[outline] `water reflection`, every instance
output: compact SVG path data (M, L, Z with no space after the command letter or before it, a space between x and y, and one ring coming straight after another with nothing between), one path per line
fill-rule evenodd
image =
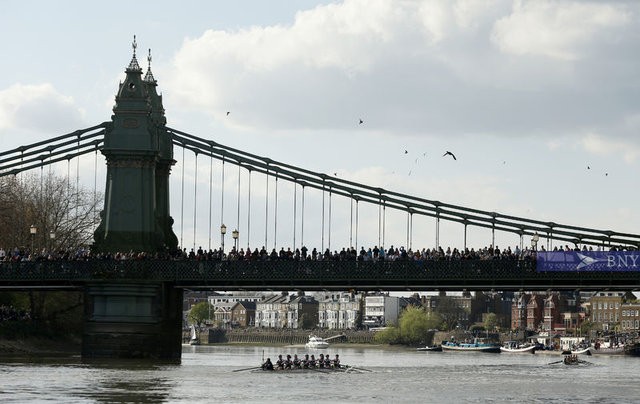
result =
M168 368L180 366L172 362L168 363L122 360L84 360L83 364L87 370L95 375L95 379L86 387L76 392L78 397L94 400L98 402L121 403L155 403L168 401L172 390L177 382L170 379L167 375Z

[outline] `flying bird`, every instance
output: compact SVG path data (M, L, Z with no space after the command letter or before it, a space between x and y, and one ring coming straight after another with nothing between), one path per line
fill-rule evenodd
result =
M588 171L590 168L590 166L587 166Z
M361 119L359 119L359 124L363 124L365 122Z
M337 172L334 172L334 176L337 176Z
M608 176L608 173L605 173L605 176Z
M227 111L226 113L227 117L230 113L230 111Z
M450 155L452 157L453 157L454 160L457 160L455 156L452 152L448 151L446 151L443 155L444 158L445 156Z
M404 154L408 154L408 151L406 150L404 150Z

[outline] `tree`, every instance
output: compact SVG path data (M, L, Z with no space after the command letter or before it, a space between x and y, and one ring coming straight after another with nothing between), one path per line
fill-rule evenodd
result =
M485 317L484 324L485 329L488 331L494 331L496 328L498 324L498 319L496 314L494 313L487 313Z
M192 306L190 310L188 315L188 319L199 327L206 321L204 320L210 319L210 304L207 302L201 302Z
M374 337L375 341L380 343L413 345L420 344L426 344L432 336L431 330L435 329L441 322L440 316L434 315L430 315L421 307L409 306L402 312L397 326L390 326L381 331L377 332Z
M447 330L453 330L458 324L461 319L464 318L465 310L461 308L453 298L447 296L443 296L438 299L438 304L435 310L442 320L442 326Z
M34 250L57 251L87 247L92 243L93 229L99 224L99 215L98 208L103 200L102 194L81 187L77 187L66 178L57 176L52 173L47 174L28 172L15 176L0 177L0 226L3 230L0 234L0 245L12 248L19 248L25 251L30 250L33 244ZM32 234L30 230L31 226L35 227L36 233Z

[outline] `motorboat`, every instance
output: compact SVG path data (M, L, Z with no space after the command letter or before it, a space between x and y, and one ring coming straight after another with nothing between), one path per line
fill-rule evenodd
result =
M430 345L432 346L419 347L418 346L417 351L436 352L441 352L442 350L442 346L440 345Z
M306 348L311 349L325 349L329 347L329 343L324 339L320 337L313 335L309 335L309 339L307 343L305 345Z
M593 346L589 347L590 353L592 355L621 355L625 354L625 345L619 345L617 346L611 346L607 347L599 346Z
M506 353L529 353L534 354L536 346L532 344L522 344L517 341L506 341L503 346L500 347L500 351Z
M498 343L483 342L481 339L477 338L472 342L465 342L447 341L441 345L443 351L460 352L474 352L497 353L501 353L501 347Z

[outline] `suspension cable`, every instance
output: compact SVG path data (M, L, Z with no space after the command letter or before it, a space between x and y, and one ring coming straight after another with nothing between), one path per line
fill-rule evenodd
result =
M297 185L294 181L293 185L294 189L294 194L293 215L293 246L295 252L296 245L297 215Z
M251 174L252 172L250 168L248 171L248 201L247 222L247 249L250 249L250 230L251 208Z
M322 205L321 226L321 252L324 253L324 248L325 222L325 183L323 178L322 185Z
M382 239L382 245L379 245L380 248L384 248L383 247L386 243L386 200L383 205L383 212Z
M276 171L275 182L275 193L274 214L274 249L278 248L277 247L277 226L278 204L278 174Z
M349 246L352 247L353 247L353 197L351 197L350 200L350 223L349 242Z
M332 195L331 188L329 188L329 201L328 222L328 248L331 252L331 225L332 219L331 221L332 215Z
M210 156L210 161L209 184L209 211L208 234L208 250L211 251L212 228L212 204L213 206L212 197L213 172L213 158L214 157Z
M267 164L266 183L265 204L265 232L264 247L266 250L268 243L267 244L268 223L268 209L269 187L269 168Z
M237 220L235 230L239 231L237 232L239 238L240 220L240 209L241 187L241 164L238 164L238 182L237 203ZM237 241L238 246L240 245L240 241L238 240L234 240L234 247Z
M356 249L357 251L358 242L358 238L359 220L359 200L356 199L356 222L355 239Z
M181 213L180 236L180 245L183 250L184 248L183 240L184 220L184 194L185 172L184 168L185 166L185 148L183 145L182 151L181 172L182 170L181 189Z
M222 160L221 181L221 227L224 223L224 190L225 168L225 159L224 155ZM221 244L223 244L224 244L224 234L222 234ZM224 253L224 246L222 245L220 246L222 247Z
M301 211L301 246L304 246L304 221L305 201L305 186L303 183L302 188L302 197L301 204L302 202Z
M198 153L196 150L195 155L195 160L194 164L195 168L194 181L194 209L193 230L193 250L196 251L196 238L197 216L197 195L198 173Z

